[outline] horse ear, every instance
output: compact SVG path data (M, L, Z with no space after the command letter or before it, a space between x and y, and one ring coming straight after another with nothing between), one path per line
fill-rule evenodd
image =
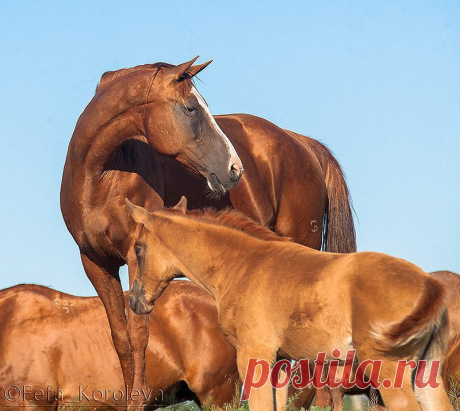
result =
M126 198L125 197L125 202L128 210L130 214L136 223L141 224L145 224L148 220L152 218L151 214L144 208L133 204Z
M173 207L173 209L181 211L184 215L186 213L187 207L187 200L185 196L182 196L178 203Z
M210 64L211 64L213 60L211 60L207 62L200 65L196 65L191 67L188 71L189 74L190 72L191 77L193 77L203 70Z
M196 55L196 57L188 62L183 63L174 67L170 68L168 73L171 78L171 80L179 81L183 80L187 77L187 73L192 66L195 61L200 57Z

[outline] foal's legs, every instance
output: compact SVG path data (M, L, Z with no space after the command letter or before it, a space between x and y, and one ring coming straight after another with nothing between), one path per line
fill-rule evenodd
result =
M404 376L401 388L387 388L380 387L379 391L383 399L385 406L390 410L420 410L420 406L412 388L411 370L407 370ZM380 381L387 379L393 382L395 377L398 366L398 362L390 359L383 359L380 377Z
M91 261L86 255L81 254L82 261L86 274L96 290L104 305L111 330L112 339L120 362L123 374L124 382L128 385L128 389L131 390L133 382L133 359L127 333L127 323L124 306L123 293L118 272L118 268L109 269L105 269Z
M425 372L426 377L422 380L427 381L428 379L428 375L433 366L433 361L438 361L442 362L444 359L444 354L447 348L449 328L447 316L445 312L442 318L440 324L435 331L422 358L422 359L427 361ZM415 394L421 405L423 411L451 410L452 408L448 398L441 374L441 367L438 368L437 381L441 384L436 388L432 388L428 386L422 389L415 387Z
M275 400L272 386L268 379L264 386L260 388L251 390L249 401L249 407L251 411L256 411L260 410L267 411L275 411ZM244 382L250 358L264 359L269 361L270 368L273 365L272 354L267 355L261 354L260 351L257 353L246 350L238 350L237 355L237 365L239 374L242 381ZM258 381L260 380L262 371L261 366L257 366L255 370L253 380Z
M275 395L276 411L278 411L285 410L287 403L288 396L289 392L289 384L288 384L283 388L274 389ZM287 376L287 372L282 369L279 374L279 379L280 381L284 381Z
M390 410L413 411L419 411L420 407L412 387L411 374L409 368L404 374L401 388L393 388L395 387L385 388L380 386L379 391L386 407ZM366 359L382 359L379 381L382 382L387 379L394 383L397 367L398 369L398 361L375 350L362 347L357 347L355 345L357 357L360 362ZM365 371L368 378L370 377L370 367L367 367ZM403 360L405 358L399 358Z

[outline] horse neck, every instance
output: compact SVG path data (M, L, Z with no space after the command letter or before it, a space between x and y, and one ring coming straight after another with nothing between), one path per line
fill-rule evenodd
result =
M252 256L257 255L258 250L266 250L268 243L234 229L210 223L200 222L185 217L173 216L170 221L160 225L162 232L156 231L165 245L170 251L176 260L177 268L180 272L217 300L228 290L241 273L241 261L246 259L245 253L249 255L249 249Z
M103 88L101 92L97 92L80 117L78 121L69 146L69 152L73 162L77 162L87 170L100 176L111 159L116 150L128 140L137 139L146 142L142 128L142 116L145 108L146 94L149 87L148 81L151 76L146 76L144 72L143 75L131 76L127 79L121 79L107 88ZM152 89L150 95L154 94Z

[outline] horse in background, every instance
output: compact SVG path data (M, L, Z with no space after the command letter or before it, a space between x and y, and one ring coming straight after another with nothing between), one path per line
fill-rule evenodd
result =
M445 284L447 305L448 309L450 329L449 336L449 345L446 352L443 370L443 377L444 383L448 389L452 391L452 394L457 396L457 402L460 401L460 296L460 275L449 271L437 271L430 274L439 281Z
M133 249L138 259L139 274L132 286L129 299L131 308L138 314L148 314L158 297L175 277L186 276L215 299L219 314L218 320L225 337L237 351L237 363L240 379L245 379L250 358L265 359L271 368L279 357L287 360L316 359L317 352L339 350L335 357L344 362L347 351L355 349L358 363L368 359L381 359L379 381L389 380L392 384L380 392L389 410L452 409L441 380L438 388L412 386L412 373L405 372L400 389L392 386L400 360L427 360L429 367L434 360L442 362L448 338L448 324L442 284L415 266L406 261L382 254L367 252L348 254L325 253L287 241L272 241L270 237L262 239L260 233L263 228L245 216L231 212L193 211L186 213L186 201L184 197L175 209L165 209L151 213L125 200L134 220L141 228ZM250 410L275 410L274 393L269 383L253 391L249 401ZM276 397L276 410L283 410L286 404L287 390L278 390ZM254 370L253 381L259 381L262 372L259 366ZM365 371L367 377L371 378L368 366ZM434 368L436 379L441 371Z
M176 66L165 63L149 64L103 74L94 96L78 120L68 148L61 186L61 210L67 227L78 246L85 272L95 288L105 307L115 348L119 357L125 382L129 388L145 389L144 353L148 340L148 318L134 315L129 310L127 319L118 269L124 264L128 265L130 285L137 274L137 260L133 247L138 228L129 217L124 201L125 197L151 211L175 204L182 194L188 196L190 208L214 207L219 209L233 207L280 234L290 236L297 242L318 249L336 252L356 252L355 232L348 189L340 166L329 150L317 141L280 128L264 119L244 114L212 116L206 103L191 80L211 62L193 66L196 59Z
M43 286L23 284L0 291L0 332L2 340L0 347L0 381L1 393L10 386L27 387L28 394L15 391L11 393L16 396L12 402L1 396L0 406L9 406L50 410L64 405L66 409L92 408L118 410L126 408L126 391L119 362L111 341L110 330L102 303L98 297L79 297L67 294ZM149 316L150 339L146 352L146 374L151 393L147 403L150 409L165 405L168 398L172 396L178 401L193 400L200 405L207 401L216 406L221 406L232 400L238 380L235 350L228 344L218 326L216 305L213 299L189 281L174 281L157 301L155 308ZM34 401L34 395L41 390L44 394Z

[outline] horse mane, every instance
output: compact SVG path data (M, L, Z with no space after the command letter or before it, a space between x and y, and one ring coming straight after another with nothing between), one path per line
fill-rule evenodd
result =
M96 88L96 94L100 88L105 86L114 80L126 75L139 71L144 70L152 70L158 72L163 67L167 68L174 67L174 65L168 63L160 62L156 62L158 63L140 65L129 68L123 68L118 70L112 71L108 71L102 74L101 78Z
M267 241L292 242L292 238L281 236L268 228L258 223L249 217L238 211L228 208L221 210L216 210L212 208L207 208L200 210L195 210L187 211L185 216L194 220L227 227L244 232L247 234L262 240ZM182 214L179 210L171 209L165 209L164 211L169 214Z

